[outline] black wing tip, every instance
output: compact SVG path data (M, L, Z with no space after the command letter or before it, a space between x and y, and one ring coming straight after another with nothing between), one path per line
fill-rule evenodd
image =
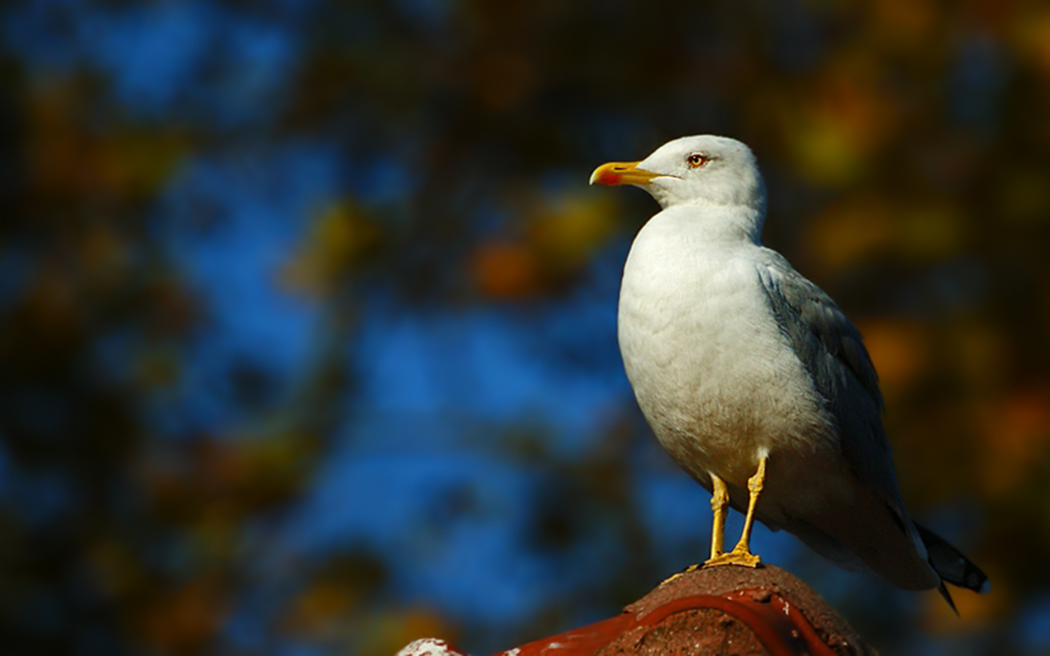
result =
M980 568L953 546L945 540L920 524L913 523L927 549L929 563L941 578L942 593L953 607L951 600L943 586L944 582L982 594L989 592L991 587L988 577Z
M966 570L963 581L958 583L948 581L956 585L973 591L979 594L987 594L991 589L991 582L986 574L970 561L966 561Z
M939 592L956 616L959 617L960 615L958 610L947 588L942 579L938 584L937 588Z
M952 567L943 567L943 561L930 560L931 564L942 580L957 587L964 588L980 594L986 594L991 590L991 584L989 578L981 569L960 553L956 552Z

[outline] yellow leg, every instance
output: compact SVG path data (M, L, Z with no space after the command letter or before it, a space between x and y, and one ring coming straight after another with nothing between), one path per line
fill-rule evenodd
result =
M759 496L763 489L766 470L767 458L763 457L760 461L756 474L750 478L748 482L749 496L749 503L742 534L740 540L734 549L743 553L750 554L749 546L749 542L754 519L754 513L756 504Z
M711 550L711 558L702 566L706 567L715 557L724 556L724 534L725 522L728 511L728 491L724 482L717 475L711 474L713 486L711 504L714 516L713 520ZM676 573L661 583L663 585L685 574L695 571L701 567L695 564L690 566L680 573Z
M714 559L724 553L724 535L725 523L728 511L728 504L729 498L727 489L725 484L717 475L711 474L713 488L711 500L711 505L713 513L713 524L712 529L710 559Z
M759 463L757 472L748 480L749 502L743 529L740 540L731 552L714 556L705 563L704 567L735 564L750 567L758 567L761 558L750 552L749 543L754 517L755 507L759 496L763 488L766 469L767 458L763 457Z

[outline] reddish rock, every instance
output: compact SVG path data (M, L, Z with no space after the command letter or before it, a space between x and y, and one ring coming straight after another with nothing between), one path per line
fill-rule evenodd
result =
M793 575L776 567L766 566L756 569L732 566L725 566L683 574L662 584L640 600L628 606L622 615L502 652L508 656L600 656L709 654L713 655L828 656L877 656L875 650L864 643L846 622L816 593Z

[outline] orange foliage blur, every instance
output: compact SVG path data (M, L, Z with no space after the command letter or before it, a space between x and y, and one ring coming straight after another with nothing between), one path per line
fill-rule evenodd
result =
M879 0L788 3L578 2L224 3L189 20L209 21L215 36L165 54L189 54L170 100L140 106L119 77L148 52L96 53L107 21L133 11L126 3L88 1L39 10L56 58L33 62L16 38L4 56L3 171L0 247L0 506L0 623L43 654L75 653L83 624L150 653L215 653L226 621L266 579L244 564L253 549L272 557L268 527L296 510L335 443L367 424L356 319L388 288L392 314L459 312L465 304L544 303L588 283L599 258L655 205L586 189L587 173L605 158L638 158L670 137L716 131L748 141L758 155L771 190L767 239L852 311L879 372L905 498L920 518L943 509L966 516L963 548L993 575L992 596L955 596L964 620L946 617L939 598L922 612L927 629L962 634L985 631L977 644L1008 651L1030 602L1045 604L1050 546L1050 313L1050 9L1036 0ZM209 314L246 299L212 298L188 272L199 244L221 247L227 209L178 175L287 145L334 159L337 191L308 189L312 209L280 226L306 224L289 260L271 274L276 294L303 294L331 320L308 359L282 375L252 370L245 385L219 366L191 379L219 327ZM512 469L525 454L576 493L521 498L542 533L570 553L592 553L590 539L629 546L632 565L566 592L582 609L613 608L648 589L670 565L630 497L640 464L634 439L649 439L640 420L598 430L595 449L570 458L545 444L514 447L518 423L467 417L463 424L484 424L484 453ZM397 595L388 572L409 566L378 552L349 558L336 547L267 601L282 614L272 632L367 654L389 654L416 637L454 632L451 619ZM257 76L232 61L236 43L270 29L285 36L296 65ZM506 623L515 630L554 633L572 614L561 597ZM392 160L413 180L364 190L338 176ZM909 609L880 603L859 607L890 645ZM236 191L261 204L286 192L280 167L273 177ZM274 87L255 113L239 108L252 84ZM552 344L579 376L609 372ZM28 597L48 600L41 616L75 618L41 631ZM189 401L193 392L222 409L213 427ZM858 577L842 597L863 605L872 583ZM39 490L51 490L66 508L46 516ZM553 549L524 544L543 570ZM629 393L616 413L638 419ZM236 334L226 334L225 347L248 350ZM285 5L303 7L294 21L279 13Z
M981 482L986 494L994 498L1020 492L1021 488L1031 485L1034 477L1045 475L1045 465L1050 459L1050 387L1018 391L1005 398L995 400L984 409L982 433Z

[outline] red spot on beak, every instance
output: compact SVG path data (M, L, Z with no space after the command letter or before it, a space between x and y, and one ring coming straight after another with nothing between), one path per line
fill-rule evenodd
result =
M648 184L650 180L658 175L637 167L638 162L610 162L595 169L590 179L590 183L607 186L630 185L644 186Z

